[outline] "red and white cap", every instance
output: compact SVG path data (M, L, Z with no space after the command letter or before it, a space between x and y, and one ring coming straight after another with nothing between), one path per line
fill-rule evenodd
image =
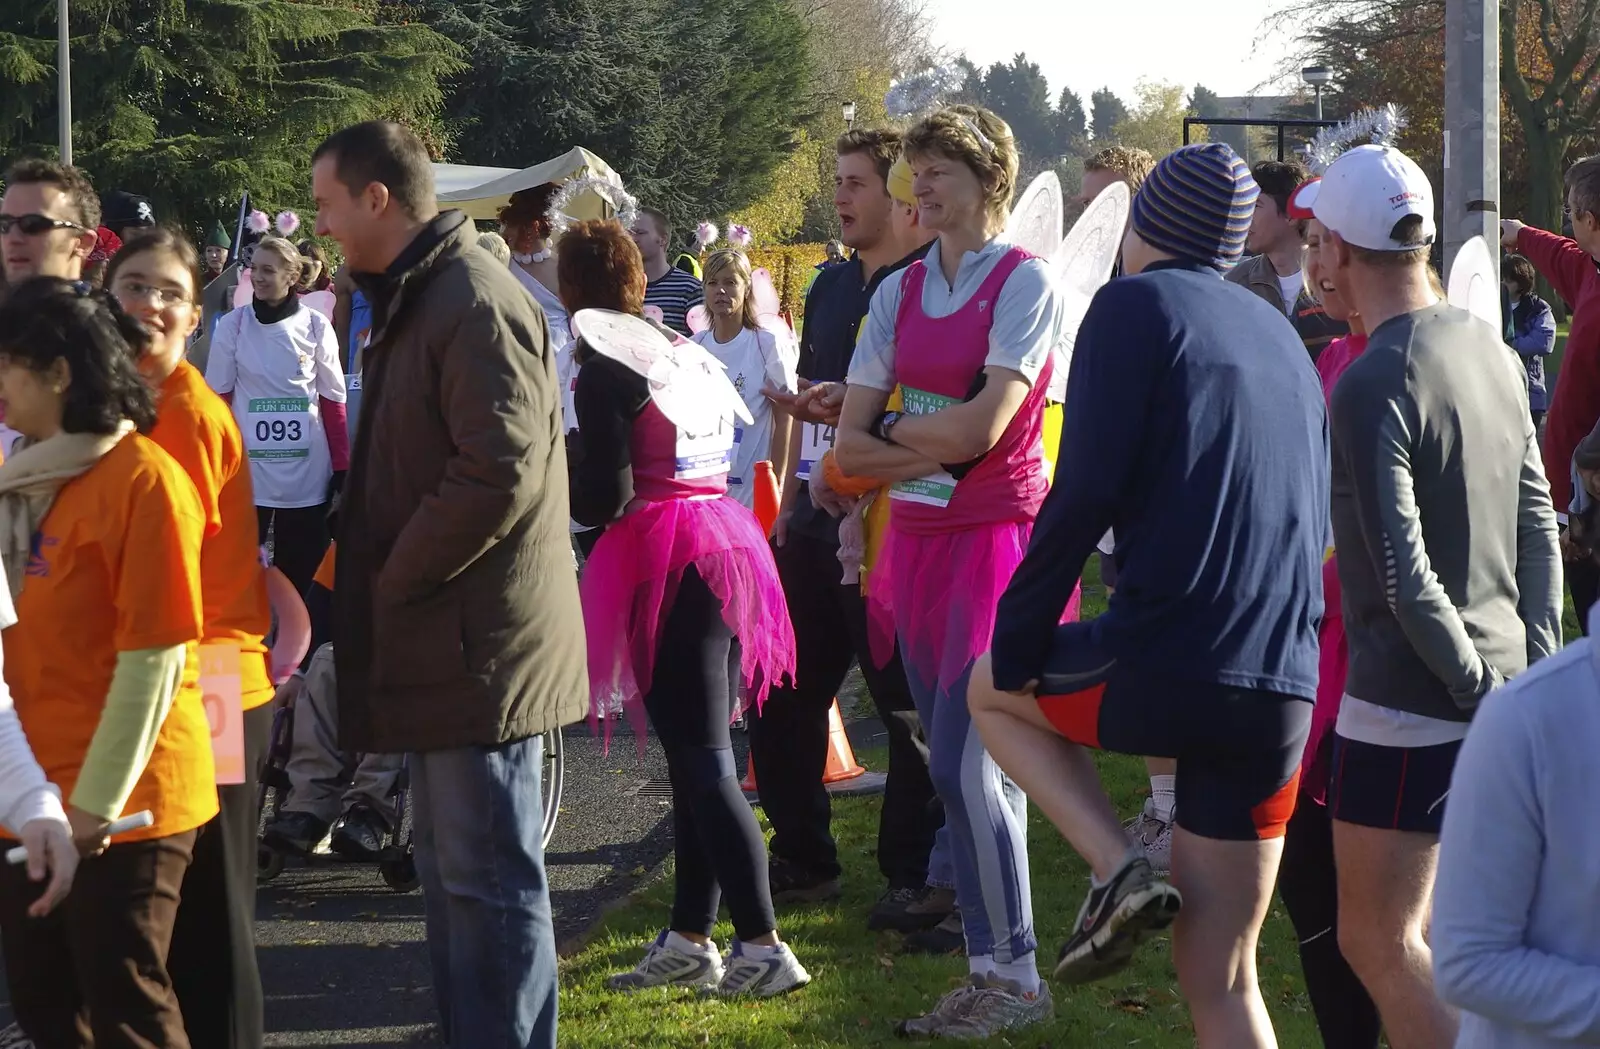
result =
M1306 211L1350 244L1373 251L1411 251L1431 245L1435 241L1434 196L1430 182L1420 167L1402 152L1390 146L1362 145L1341 154L1318 180L1308 182L1295 191L1290 203L1291 210ZM1404 241L1393 236L1399 221L1411 216L1421 216L1422 222L1415 235Z

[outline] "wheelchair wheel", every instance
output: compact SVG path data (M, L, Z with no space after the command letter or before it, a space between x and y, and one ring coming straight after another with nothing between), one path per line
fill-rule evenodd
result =
M563 788L564 766L564 751L562 730L558 727L544 734L543 743L542 797L541 801L542 813L541 846L547 849L553 837L558 816Z
M285 859L282 854L264 845L258 845L257 866L257 877L258 883L270 882L281 874L285 865Z
M410 893L419 888L420 884L413 855L407 854L402 859L380 862L379 867L380 875L387 886L396 893Z

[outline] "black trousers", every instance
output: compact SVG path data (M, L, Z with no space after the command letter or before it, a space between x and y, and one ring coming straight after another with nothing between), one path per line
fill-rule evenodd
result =
M304 595L309 588L330 542L328 523L329 504L325 502L315 506L299 508L275 508L258 506L258 543L266 544L270 528L273 541L273 563L292 583L297 593Z
M1287 828L1279 878L1279 891L1299 942L1299 952L1308 992L1325 1049L1377 1049L1381 1025L1375 1004L1342 955L1337 938L1337 887L1333 847L1332 823L1327 809L1302 794Z
M1589 632L1587 613L1600 595L1600 569L1591 558L1584 558L1577 561L1564 561L1563 566L1567 587L1572 598L1575 616L1582 632L1586 637Z
M263 994L253 933L255 919L259 775L270 741L273 705L268 703L244 713L245 783L219 786L220 813L199 832L174 926L168 968L192 1045L222 1049L261 1049L264 1035Z
M877 843L878 866L892 888L920 888L926 881L930 849L944 817L928 773L929 751L898 652L882 670L874 666L868 642L866 605L858 585L843 585L836 546L815 538L793 534L774 552L797 639L797 667L794 687L773 690L761 716L749 721L749 737L761 802L772 828L771 855L826 877L837 877L841 870L831 829L831 802L822 781L828 748L828 713L853 661L858 659L877 710L889 734L889 768Z
M768 879L766 848L759 825L738 784L729 727L738 681L729 675L735 640L722 618L722 605L692 566L686 573L665 624L644 706L666 756L673 791L675 876L672 930L710 935L715 924L721 898L725 893L736 935L747 942L776 929Z

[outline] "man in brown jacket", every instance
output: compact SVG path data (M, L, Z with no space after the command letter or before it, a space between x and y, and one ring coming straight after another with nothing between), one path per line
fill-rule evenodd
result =
M318 233L339 241L356 282L371 303L373 323L362 366L365 398L340 511L334 625L341 746L348 750L407 754L412 783L417 865L425 896L431 963L445 1041L462 1049L553 1049L556 1043L557 964L540 837L541 734L582 717L587 701L584 634L568 535L569 508L556 372L544 315L507 270L479 248L473 223L458 211L438 212L428 152L414 133L394 123L370 122L345 129L324 142L312 157Z

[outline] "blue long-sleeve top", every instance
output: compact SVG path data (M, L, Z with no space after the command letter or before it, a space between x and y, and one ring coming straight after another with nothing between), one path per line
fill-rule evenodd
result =
M1112 281L1097 293L1081 326L1073 354L1054 483L1036 523L1028 552L999 604L991 655L997 687L1018 691L1041 676L1061 614L1089 555L1110 526L1115 529L1118 587L1095 627L1101 644L1118 659L1167 668L1178 678L1313 698L1316 684L1323 556L1329 527L1329 457L1325 402L1314 368L1284 314L1205 267L1171 260Z
M1547 410L1548 402L1543 359L1553 352L1557 334L1557 327L1551 307L1538 296L1530 294L1521 298L1511 310L1510 322L1511 336L1508 342L1521 358L1527 375L1530 408L1535 411Z
M1590 637L1546 659L1486 698L1474 719L1455 768L1444 820L1430 934L1436 987L1441 999L1462 1009L1457 1049L1548 1049L1576 1045L1600 1045L1600 853L1600 838L1593 834L1596 750L1600 750L1600 646ZM1589 619L1591 634L1600 629L1600 610L1592 610Z

